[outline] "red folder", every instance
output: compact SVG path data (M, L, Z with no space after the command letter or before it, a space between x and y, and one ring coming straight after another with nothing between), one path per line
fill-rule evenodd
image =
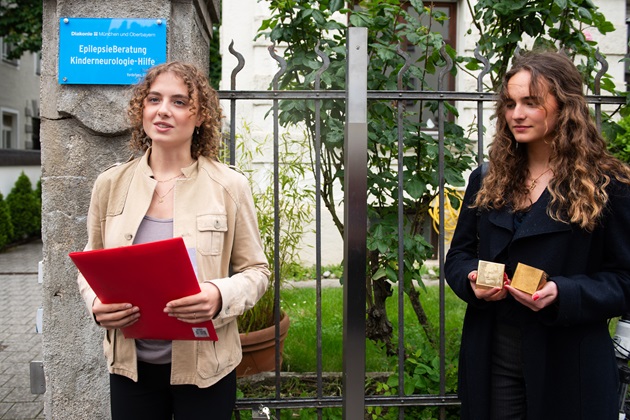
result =
M69 253L70 257L96 294L103 303L130 303L139 307L141 315L137 322L121 330L126 338L176 340L218 340L212 321L193 324L186 323L168 315L163 310L169 301L199 293L200 288L186 248L183 239L179 237L165 240L122 247Z

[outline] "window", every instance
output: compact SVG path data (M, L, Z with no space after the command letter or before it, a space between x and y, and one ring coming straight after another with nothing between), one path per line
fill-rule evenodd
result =
M32 118L32 149L35 150L41 150L40 133L40 118L34 118L36 117Z
M35 66L34 64L35 70L35 74L38 76L42 75L41 74L41 51L35 54L34 53Z
M6 149L16 149L18 145L18 140L17 121L18 117L17 113L15 113L8 111L2 111L2 141L1 148Z
M4 38L2 41L2 58L4 62L12 65L17 66L19 65L19 60L17 59L8 59L9 55L13 49L13 45L4 41Z

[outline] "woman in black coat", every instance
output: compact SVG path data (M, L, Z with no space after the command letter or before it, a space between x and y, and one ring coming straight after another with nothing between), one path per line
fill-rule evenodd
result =
M459 369L459 391L462 419L573 419L596 420L617 419L618 368L606 320L627 313L630 309L630 169L610 155L591 118L582 90L582 78L575 66L563 53L524 53L505 76L497 104L496 136L490 147L487 174L478 169L471 174L454 236L445 263L446 280L458 296L468 304L463 327ZM547 284L531 295L510 286L518 262L544 271L548 276ZM486 288L476 287L478 260L505 264L505 283L503 287Z

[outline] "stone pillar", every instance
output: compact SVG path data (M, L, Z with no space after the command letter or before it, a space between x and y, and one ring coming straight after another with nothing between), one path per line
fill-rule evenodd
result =
M41 88L41 140L43 201L42 205L43 265L43 358L46 381L45 415L47 419L109 419L109 393L108 376L101 344L103 333L88 315L76 284L77 271L68 256L69 252L82 250L87 241L86 218L92 185L98 174L114 163L126 161L131 155L127 147L129 132L125 117L125 110L129 95L129 86L103 85L59 85L58 77L59 19L63 17L114 18L163 18L167 23L167 59L192 62L207 70L212 22L218 21L219 0L110 0L104 1L82 0L44 0Z

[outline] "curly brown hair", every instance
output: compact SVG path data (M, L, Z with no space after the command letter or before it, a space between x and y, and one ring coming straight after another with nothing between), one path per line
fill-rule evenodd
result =
M567 223L574 223L587 230L593 230L609 199L606 189L612 178L630 185L630 168L608 152L605 142L594 123L583 93L583 79L575 65L563 52L528 52L515 59L513 66L503 79L496 106L496 133L489 149L489 169L472 207L498 209L508 206L514 211L526 210L531 204L528 199L528 189L523 181L529 176L526 144L518 144L511 132L505 117L508 99L507 83L517 72L526 71L531 75L530 97L537 98L540 106L544 107L545 95L553 95L558 103L558 118L551 146L550 165L554 174L547 188L552 196L547 212L553 219Z
M199 114L202 122L200 128L194 132L191 147L191 158L202 156L215 159L218 155L221 136L220 130L222 117L222 113L217 93L209 84L208 77L204 74L194 65L177 61L156 65L148 70L144 78L132 88L132 96L129 102L127 113L132 131L129 147L135 152L144 152L151 146L152 142L143 129L143 117L144 101L152 84L160 74L170 72L182 79L188 89L188 95L192 98L190 112Z

